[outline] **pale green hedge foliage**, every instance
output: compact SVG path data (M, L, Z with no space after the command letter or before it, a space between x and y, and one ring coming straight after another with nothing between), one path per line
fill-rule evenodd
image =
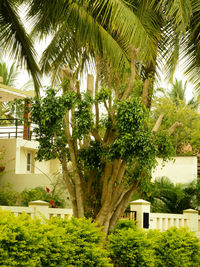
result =
M125 228L114 231L116 232L109 237L109 243L108 247L114 266L132 266L143 267L141 266L150 267L195 267L200 266L200 242L198 238L191 232L187 229L183 228L178 229L176 228L172 228L162 233L156 230L152 231L152 230L147 231L130 228Z
M104 236L95 225L88 220L84 219L78 219L64 220L57 218L42 223L38 220L33 220L24 214L17 217L10 213L0 211L0 266L51 266L110 266L106 251L102 248L102 240Z
M152 242L152 246L154 246L156 258L157 258L157 266L162 267L190 267L188 266L195 267L200 267L200 242L198 238L192 232L187 229L183 228L176 228L174 227L169 229L169 230L159 234L158 231L154 232L154 236L155 237L151 238ZM148 233L149 237L152 236L151 233Z

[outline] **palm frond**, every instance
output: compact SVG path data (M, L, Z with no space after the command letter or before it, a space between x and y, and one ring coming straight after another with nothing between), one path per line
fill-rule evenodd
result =
M36 63L36 53L33 47L33 43L27 34L19 17L16 11L15 1L9 0L2 0L0 3L0 44L5 50L9 51L9 55L13 58L23 66L27 68L28 72L32 75L35 87L36 92L39 93L40 82L39 79L39 69Z

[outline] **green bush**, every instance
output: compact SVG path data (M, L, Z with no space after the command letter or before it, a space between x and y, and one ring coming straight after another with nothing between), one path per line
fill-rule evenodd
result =
M12 206L16 205L19 194L20 193L18 193L12 189L12 187L8 184L9 185L5 185L1 187L0 192L0 205L11 206Z
M160 232L157 230L150 230L146 232L139 230L135 230L130 228L119 229L112 234L109 238L110 244L109 242L108 248L110 252L111 257L115 266L129 266L168 267L196 267L200 266L200 242L198 238L192 232L187 229L183 228L178 228L180 229L174 227L164 232Z
M107 257L107 253L102 246L102 240L104 236L95 225L88 220L84 219L79 219L63 220L59 218L54 218L43 224L38 220L33 220L28 216L23 214L17 217L10 213L0 211L0 266L38 266L36 267L45 266L111 266Z
M163 267L177 267L182 266L187 267L192 266L190 267L200 266L200 243L199 239L195 235L195 234L188 230L184 228L180 228L178 229L174 227L159 235L159 237L154 237L155 242L154 243L154 247L156 255L158 260L158 265L156 266Z
M137 229L136 224L134 220L124 219L122 219L118 221L115 227L114 232L114 233L120 230L124 229L128 229L130 228L135 230Z
M152 249L150 240L148 240L146 232L141 230L135 230L131 228L127 229L125 228L117 231L109 237L109 243L108 248L110 252L110 255L115 266L136 266L140 267L144 266L149 267L155 267L155 254L153 249Z
M56 207L63 208L65 203L64 199L61 198L56 192L52 191L51 191L47 188L48 189L44 189L43 187L37 187L29 190L27 189L23 190L21 194L21 205L26 206L28 206L28 204L30 201L41 200L49 202L52 207Z

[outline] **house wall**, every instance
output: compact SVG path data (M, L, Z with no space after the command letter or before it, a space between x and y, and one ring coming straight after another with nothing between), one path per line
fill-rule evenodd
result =
M25 174L30 172L27 172L27 152L31 152L34 158L36 151L37 153L38 142L34 141L30 141L19 138L15 139L15 138L11 139L0 139L0 152L5 149L5 152L4 161L6 164L6 171L18 174ZM60 168L60 164L58 160L54 158L54 160L47 161L43 161L41 162L33 160L33 169L31 173L41 174L46 173L50 173L52 174L58 172Z
M163 163L162 159L157 158L158 165L154 171L153 169L152 176L152 181L159 177L165 176L169 178L173 183L188 183L196 179L197 179L197 157L193 156L189 157L190 156L186 156L182 157L176 157L169 161L164 163L164 167L163 165L162 167Z
M0 151L5 150L5 155L4 159L6 168L4 174L0 178L0 185L11 183L16 191L21 191L25 188L33 188L37 186L44 186L50 187L55 181L54 174L59 172L60 166L59 161L55 159L56 160L44 161L40 162L33 159L37 151L38 142L34 141L30 141L19 138L14 139L0 139ZM33 157L31 162L32 164L31 171L27 171L27 153L30 152Z
M16 152L16 139L0 139L0 153L4 153L3 152L1 152L5 150L5 154L4 154L2 162L5 166L6 167L5 171L8 172L14 172L15 170Z
M7 185L8 183L12 185L13 185L13 189L18 192L20 192L24 190L25 189L29 189L34 188L39 186L51 188L53 180L53 176L52 176L48 174L47 175L41 174L23 174L5 173L0 179L0 185Z

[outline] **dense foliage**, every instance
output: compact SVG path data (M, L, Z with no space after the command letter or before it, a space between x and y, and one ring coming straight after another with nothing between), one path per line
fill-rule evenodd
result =
M13 189L10 185L3 185L5 186L1 186L0 191L0 205L5 206L3 205L8 206L12 206L16 205L18 197L18 193L15 191Z
M84 218L80 219L73 218L69 220L55 217L42 223L40 220L32 219L28 215L22 214L17 217L6 211L0 211L0 266L38 266L86 266L129 266L142 267L140 266L153 267L177 267L186 266L197 267L200 263L200 243L198 238L186 228L172 228L164 232L160 232L156 230L138 230L132 221L119 221L113 234L109 235L108 240L104 240L105 236L97 226L97 225Z
M13 189L11 185L5 185L0 187L0 205L11 206L28 206L28 203L32 201L38 200L42 200L50 203L50 207L52 207L57 208L55 207L63 208L65 205L65 201L62 196L61 196L57 190L51 190L48 188L38 187L30 189L24 189L21 193L17 192Z
M129 228L130 229L126 229L118 231L114 234L113 234L109 237L110 245L109 243L109 248L111 252L111 256L113 263L114 261L115 266L138 266L154 267L155 265L155 259L154 250L153 250L151 245L151 241L147 239L147 235L142 231L136 230Z
M64 220L57 218L48 221L44 224L37 220L33 220L28 216L24 214L17 217L10 213L0 211L0 266L7 266L70 266L110 266L106 251L102 247L102 241L103 235L97 227L88 220L84 219L79 219Z
M158 262L157 266L162 267L174 266L178 267L185 266L197 267L200 263L200 244L199 240L195 235L195 234L183 228L178 229L174 227L166 231L161 234L154 232L154 237L151 243L154 243L155 253Z
M154 124L160 114L164 115L160 129L161 133L165 133L173 123L178 122L182 124L170 138L172 142L176 155L196 155L199 153L200 149L199 135L200 129L200 115L197 110L193 109L191 105L187 105L184 101L175 99L179 102L178 103L173 101L173 99L164 97L160 98L157 98L155 102L154 100L151 114L152 124Z
M175 184L166 177L162 177L154 181L151 185L148 194L143 193L141 197L151 202L151 208L152 212L169 213L182 213L186 209L192 208L193 209L199 210L200 198L200 181L196 180L188 184Z
M186 229L182 228L178 229L176 228L172 228L162 233L156 230L149 230L148 232L141 230L135 230L131 228L127 229L126 228L117 231L113 234L109 236L110 245L108 245L111 257L115 266L135 266L139 267L141 266L168 267L195 266L199 266L200 262L200 243L198 238L191 232Z
M62 166L63 176L71 197L74 215L78 217L87 216L97 220L101 225L105 223L106 217L106 213L109 213L109 206L115 218L113 222L113 227L130 200L133 191L139 187L147 188L151 177L151 171L156 163L155 159L156 155L160 156L166 159L172 155L174 151L167 133L161 135L153 133L149 125L149 113L139 98L132 95L123 99L123 97L130 89L126 82L120 94L115 100L110 97L117 93L115 88L111 89L100 87L98 92L94 98L90 87L86 92L81 94L73 84L70 78L66 76L62 84L63 94L51 88L46 91L46 95L42 99L35 98L32 103L32 108L31 119L37 126L35 133L40 145L37 155L37 160L48 160L54 158L58 158ZM98 115L93 113L93 108L99 109L103 103L107 114L98 113ZM121 203L117 201L121 198Z
M63 208L65 203L63 199L59 196L57 192L51 191L49 188L37 187L36 188L30 189L29 190L25 189L20 193L20 197L21 201L20 200L22 206L28 206L28 203L35 200L42 200L48 202L49 202L51 207L56 207Z

